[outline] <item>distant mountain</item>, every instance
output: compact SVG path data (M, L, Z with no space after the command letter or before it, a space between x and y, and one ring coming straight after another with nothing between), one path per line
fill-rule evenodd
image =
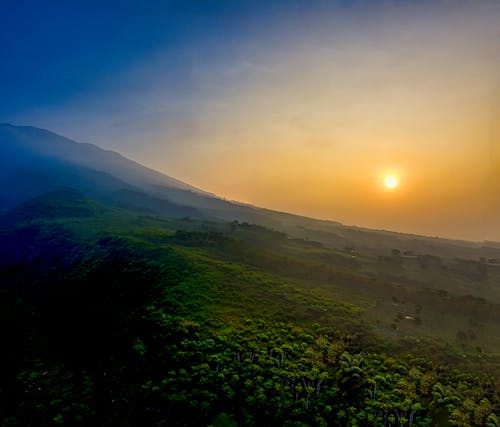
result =
M188 216L201 217L197 209L180 206L176 203L154 197L150 195L157 192L169 193L208 194L180 181L145 167L112 151L104 150L94 145L79 143L45 130L27 126L16 126L0 124L0 156L2 163L0 170L0 185L5 190L0 193L0 204L4 209L8 209L32 197L63 188L72 188L96 199L110 204L173 216Z
M159 188L166 187L197 192L201 194L209 194L178 180L143 166L138 163L126 158L117 152L102 149L92 144L84 143L78 143L69 139L46 130L28 126L15 126L7 124L0 124L0 132L1 150L11 150L18 153L22 152L32 158L48 158L107 173L122 181L147 191L154 191Z
M164 215L205 217L222 220L236 220L252 222L264 222L268 225L279 225L280 221L276 222L269 216L270 212L247 205L231 203L176 179L145 167L113 151L105 150L91 144L79 143L46 130L28 126L15 126L7 124L0 124L0 157L2 161L0 172L0 184L5 190L0 195L1 205L5 210L31 197L62 188L74 188L89 196L108 203L115 203L122 207L139 209Z
M63 189L73 189L103 205L174 217L186 217L224 221L236 221L253 223L284 232L293 237L315 240L329 247L343 248L380 253L389 253L393 248L417 253L453 257L500 257L500 245L492 243L485 244L457 241L346 226L337 222L317 220L225 200L181 181L141 165L113 151L105 150L91 144L77 142L46 130L28 126L16 126L0 123L0 207L4 212L34 197Z

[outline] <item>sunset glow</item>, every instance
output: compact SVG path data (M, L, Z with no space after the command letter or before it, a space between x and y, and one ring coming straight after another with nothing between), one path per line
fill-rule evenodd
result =
M95 74L78 76L79 62L71 56L65 60L58 51L44 55L43 67L53 67L54 79L37 85L50 88L51 98L44 103L42 90L29 92L34 105L5 104L10 113L0 111L0 122L28 123L116 150L133 159L221 197L278 210L368 227L459 238L500 240L500 124L498 120L498 15L500 4L494 0L414 1L383 1L335 2L225 2L199 10L194 6L164 11L144 25L153 26L159 38L142 40L139 26L126 49L127 57L113 57L125 49L111 47L121 39L104 26L91 33L98 48L80 49L83 62L86 51L93 53L87 69ZM4 97L20 103L27 97L10 92L14 84L5 84ZM76 80L74 92L66 93L69 79ZM43 45L56 49L59 40L47 40ZM128 37L131 27L124 26L118 33ZM21 60L13 77L27 68ZM163 34L169 27L176 35ZM30 91L25 83L18 90ZM9 60L4 67L15 67ZM30 51L20 45L19 52ZM29 76L23 82L36 81ZM52 33L40 32L46 38Z
M228 426L500 427L500 0L0 0L0 324L4 326L0 364L0 426Z
M393 189L397 187L398 185L398 180L396 177L392 176L386 176L384 180L384 184L387 189Z

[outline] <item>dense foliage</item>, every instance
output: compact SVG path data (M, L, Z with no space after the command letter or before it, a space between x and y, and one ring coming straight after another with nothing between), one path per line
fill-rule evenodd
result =
M0 247L3 255L0 269L0 322L3 341L0 364L0 418L2 426L208 426L265 425L302 426L499 426L500 397L497 359L484 353L464 356L422 338L419 347L377 339L374 331L360 319L357 307L317 298L313 292L299 293L295 302L292 289L276 291L284 302L264 299L275 294L258 293L276 288L286 273L312 278L312 283L322 275L333 275L332 271L311 268L305 255L301 264L288 253L275 254L271 248L287 238L279 233L233 224L243 241L212 230L184 231L177 232L137 227L134 232L111 233L102 226L78 221L79 234L68 220L55 222L45 219L4 225ZM349 281L348 271L337 270L333 279ZM329 309L334 317L315 318L315 313ZM286 303L284 312L267 307ZM316 310L309 318L304 308ZM421 354L427 344L429 354ZM305 248L316 246L304 241Z

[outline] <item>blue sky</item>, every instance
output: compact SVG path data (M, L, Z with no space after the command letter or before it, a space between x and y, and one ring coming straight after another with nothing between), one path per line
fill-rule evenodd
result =
M183 110L192 93L198 90L190 74L193 69L224 61L224 57L238 56L238 49L250 39L262 42L258 36L279 14L297 11L308 2L220 1L28 1L20 0L3 3L0 18L0 55L2 62L0 69L0 90L4 102L0 102L0 120L18 123L29 121L41 126L53 126L60 131L72 131L75 137L91 137L80 129L92 124L98 114L109 118L113 124L122 123L131 117L144 118L144 110L126 105L137 100L148 105L148 117L163 109L164 105L153 105L148 95L158 90L169 92L168 108ZM102 140L94 122L95 140ZM104 140L110 135L103 129ZM119 133L110 139L120 139ZM143 126L149 126L149 118Z
M496 0L326 0L108 1L4 0L0 17L0 122L41 126L79 141L89 142L120 152L144 164L221 196L271 208L372 227L465 238L499 238L500 198L500 159L498 111L500 62L498 52L500 3ZM401 186L390 195L379 187L386 173L399 174Z
M0 30L2 66L0 70L3 98L8 101L1 104L1 116L23 113L32 109L55 106L83 93L96 89L101 81L132 67L148 56L159 50L171 50L173 55L178 55L180 50L201 40L226 32L231 23L225 13L231 13L231 18L237 18L242 12L236 7L220 2L209 2L213 5L208 8L208 2L179 2L157 1L142 2L136 1L70 1L8 1L3 5L0 20ZM183 67L172 60L171 67Z
M295 26L300 26L301 17L324 12L336 12L378 2L357 0L346 1L266 1L262 0L244 1L232 0L200 1L136 0L108 1L8 0L3 2L0 18L0 55L2 62L0 69L0 88L4 101L0 105L0 120L14 119L32 111L63 105L72 99L86 93L101 90L102 86L116 92L127 88L111 87L109 81L146 61L159 52L170 57L166 64L166 70L181 88L188 83L182 74L196 63L212 63L225 56L233 54L245 43L266 44L265 35L288 19ZM395 4L408 2L394 0Z

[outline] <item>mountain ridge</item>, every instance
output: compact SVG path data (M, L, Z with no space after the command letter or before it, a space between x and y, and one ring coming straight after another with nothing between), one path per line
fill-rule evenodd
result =
M148 178L152 178L159 184L169 184L184 189L198 192L204 194L210 194L175 178L169 176L139 163L122 155L122 154L113 150L104 149L94 144L85 142L78 142L49 130L32 126L18 126L6 123L0 123L0 132L5 131L15 132L21 139L17 141L29 146L30 148L34 147L33 141L28 139L30 137L36 137L39 142L41 137L46 140L43 142L50 144L50 147L43 147L36 145L36 151L40 154L49 154L48 148L51 148L50 154L65 160L75 162L86 166L92 160L99 160L94 158L77 158L78 155L89 154L105 155L109 156L111 160L122 162L131 169L126 172L134 172L134 168L139 168L145 173L149 174ZM78 152L73 152L67 149L70 146ZM32 135L26 135L27 130ZM6 136L0 133L0 137ZM50 140L45 139L50 136ZM88 153L90 149L92 153Z
M39 187L38 195L43 193L43 183L36 179L36 171L49 177L45 190L49 191L62 187L72 187L71 173L75 188L102 202L125 189L135 201L128 200L124 207L137 208L138 198L143 198L153 212L163 215L179 216L179 211L213 220L250 222L284 232L293 237L305 238L318 241L328 246L340 248L349 247L368 251L383 248L387 251L397 248L434 254L440 254L445 246L452 249L449 256L475 256L478 249L483 251L482 256L499 256L500 246L494 242L477 242L428 236L344 225L335 221L311 218L227 200L202 190L129 159L117 152L103 149L94 144L77 142L71 139L37 127L0 124L0 153L7 161L7 171L0 172L0 183L14 193L18 185L17 202L21 202L22 190L17 177L9 172L29 171L33 176L24 184L27 189L32 182L33 187ZM26 192L25 200L38 194ZM163 204L161 209L154 208ZM139 197L140 192L145 193Z

